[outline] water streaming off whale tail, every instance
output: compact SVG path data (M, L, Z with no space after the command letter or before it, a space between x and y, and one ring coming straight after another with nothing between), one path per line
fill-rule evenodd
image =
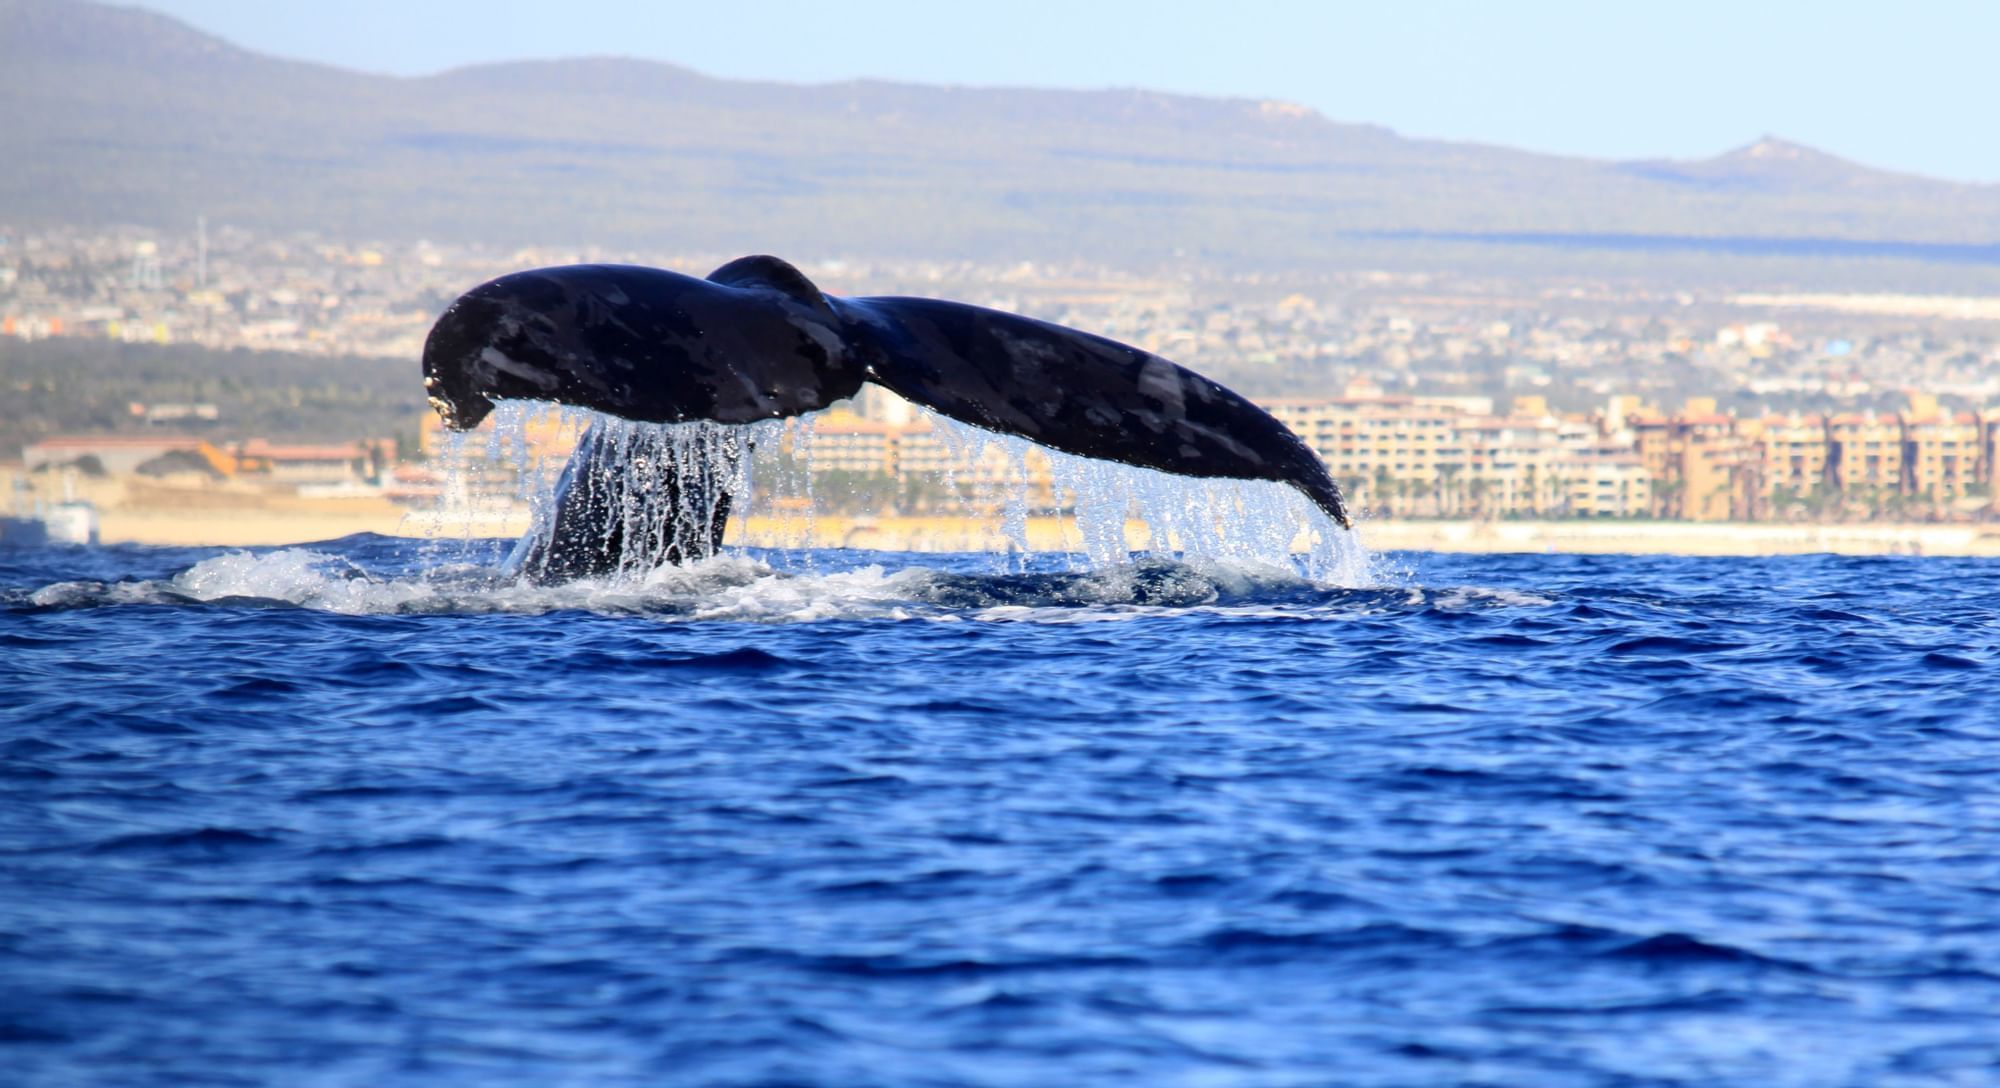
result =
M696 538L725 515L738 525L756 520L790 539L811 540L823 505L857 508L853 465L818 428L818 416L745 425L641 423L576 409L509 404L496 413L483 457L471 456L466 442L447 450L443 465L468 512L512 502L531 511L531 527L505 565L510 571L535 573L554 537L583 536L610 553L608 579L642 582L712 551ZM1054 516L1060 525L1063 570L1078 572L1128 565L1140 557L1285 570L1313 583L1347 587L1376 584L1387 575L1355 533L1341 530L1296 490L1271 482L1188 478L1051 451L1019 438L986 432L919 409L917 467L905 469L955 510L991 523L1004 541L1002 570L1026 570L1031 517ZM560 525L556 495L563 486L591 492L590 523ZM469 523L452 536L482 535Z

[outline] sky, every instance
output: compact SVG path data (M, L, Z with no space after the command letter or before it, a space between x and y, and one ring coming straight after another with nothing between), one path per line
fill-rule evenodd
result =
M384 74L421 75L472 63L613 54L672 62L720 77L814 83L864 77L926 83L1074 88L1129 88L1298 102L1338 121L1382 124L1406 136L1473 141L1604 159L1708 157L1772 134L1877 167L1962 181L2000 182L2000 1L1960 0L1854 3L1843 0L1605 0L1595 3L1538 0L1194 3L1183 0L1009 0L852 0L812 3L795 0L343 0L310 4L264 0L141 0L145 6L257 51Z

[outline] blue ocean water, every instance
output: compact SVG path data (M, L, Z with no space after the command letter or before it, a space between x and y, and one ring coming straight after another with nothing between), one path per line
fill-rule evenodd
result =
M8 1084L558 1085L1908 1085L2000 1083L2000 567L1973 560L1398 555L1363 588L1330 588L1277 568L1155 560L1091 571L1072 562L849 552L741 554L635 585L525 589L492 573L493 549L440 558L433 546L369 537L258 553L128 548L0 553L0 1067Z

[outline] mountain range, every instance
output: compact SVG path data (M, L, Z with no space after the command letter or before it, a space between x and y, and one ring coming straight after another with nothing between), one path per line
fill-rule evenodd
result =
M413 78L374 75L256 54L152 12L70 0L0 0L0 224L132 224L183 230L197 215L262 231L315 230L334 237L603 245L678 251L1149 263L1178 258L1232 266L1308 267L1370 241L1634 238L1881 246L2000 265L2000 186L1959 184L1877 170L1775 138L1702 161L1605 162L1474 144L1411 139L1281 102L1179 96L1136 90L1070 91L932 86L865 81L812 85L721 80L670 64L615 58L504 62Z

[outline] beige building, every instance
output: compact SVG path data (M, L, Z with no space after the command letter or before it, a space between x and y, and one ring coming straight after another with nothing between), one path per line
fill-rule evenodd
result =
M1991 482L1982 475L1984 429L1977 413L1949 413L1941 410L1933 396L1913 395L1909 411L1903 415L1902 492L1934 504L1951 504L1980 492Z
M1827 431L1829 472L1837 488L1844 494L1857 497L1900 491L1904 483L1902 420L1896 416L1882 416L1871 412L1837 414L1828 420Z
M1676 416L1640 415L1628 421L1635 437L1635 449L1652 483L1651 504L1654 517L1700 521L1750 520L1758 515L1764 501L1761 449L1740 431L1734 417L1716 411L1713 398L1693 398Z
M920 415L898 429L899 469L906 474L919 473L929 476L933 481L974 499L1012 494L1014 488L1025 485L1028 503L1045 508L1057 505L1051 460L1044 450L1015 440L987 440L982 432L958 430L944 434L934 429L930 418Z
M817 472L836 471L893 475L899 471L901 427L889 423L866 419L846 410L832 410L815 417L810 421L811 437L805 445L812 470Z
M1331 399L1285 399L1263 402L1264 408L1308 443L1361 507L1384 509L1401 515L1451 513L1465 504L1471 486L1471 448L1461 424L1468 414L1492 415L1490 398L1426 398L1383 395L1368 383L1354 383L1343 397ZM1482 499L1488 484L1477 488Z
M807 450L812 472L838 471L924 478L938 491L975 499L1009 494L1025 482L1029 503L1047 507L1055 502L1051 462L1045 451L1020 443L986 439L982 432L960 431L941 433L933 429L931 418L921 415L901 423L866 418L845 410L833 410L799 422L810 431L798 445Z
M1464 450L1455 430L1457 412L1439 403L1421 404L1409 396L1326 400L1279 400L1263 406L1318 453L1336 478L1365 488L1376 479L1435 480L1439 461L1463 460Z
M1784 518L1790 509L1828 493L1837 486L1829 472L1827 422L1823 416L1794 414L1787 416L1771 416L1759 421L1757 436L1763 468L1764 496L1767 514Z
M1565 418L1553 414L1542 397L1517 397L1506 414L1495 414L1489 397L1429 398L1383 395L1371 388L1350 386L1346 397L1322 400L1281 400L1265 404L1275 417L1301 435L1349 491L1358 507L1416 516L1504 516L1558 513L1576 507L1592 516L1638 516L1648 511L1651 477L1633 453L1631 433L1621 430L1627 406L1615 405L1597 418ZM1606 443L1615 444L1622 458L1606 453Z
M1566 449L1557 455L1553 467L1560 512L1577 517L1602 518L1629 518L1647 516L1651 510L1651 477L1638 454L1628 446L1600 444L1581 448Z
M328 444L277 444L257 437L233 448L237 474L262 476L279 483L305 485L380 482L395 459L394 441L378 440Z
M1559 490L1555 462L1561 450L1561 422L1551 415L1473 416L1460 422L1459 430L1466 452L1458 478L1440 481L1447 492L1457 491L1451 512L1481 516L1547 511L1555 505ZM1519 406L1531 410L1542 405L1533 403Z

